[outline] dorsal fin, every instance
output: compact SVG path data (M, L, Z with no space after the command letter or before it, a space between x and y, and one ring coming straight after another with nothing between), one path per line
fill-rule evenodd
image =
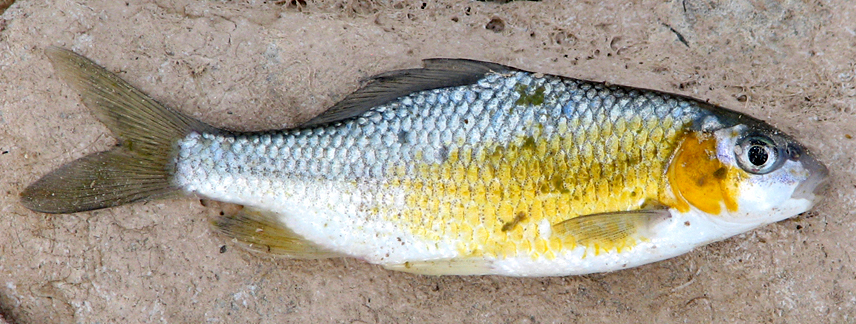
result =
M307 122L302 126L313 126L342 120L357 116L373 108L414 92L473 84L490 72L502 72L519 71L514 68L494 63L463 59L447 59L436 58L423 60L423 68L398 70L382 73L369 78L366 84L321 114Z

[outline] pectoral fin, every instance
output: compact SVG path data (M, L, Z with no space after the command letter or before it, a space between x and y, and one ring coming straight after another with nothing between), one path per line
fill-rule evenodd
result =
M643 237L647 235L654 224L670 218L670 212L666 209L648 209L644 210L615 212L602 213L580 216L563 221L553 226L553 234L579 245L613 246L626 239L638 234Z
M325 249L293 232L280 221L276 213L246 207L233 215L224 215L214 222L218 230L227 236L235 239L251 250L292 258L307 259L317 259L343 256L335 252Z

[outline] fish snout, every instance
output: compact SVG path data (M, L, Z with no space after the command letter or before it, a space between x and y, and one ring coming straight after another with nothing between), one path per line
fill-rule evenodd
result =
M803 155L798 158L802 166L808 173L808 177L797 186L792 196L794 198L800 198L810 200L820 200L817 198L822 197L829 186L829 170L823 163L816 159L814 155L807 151Z

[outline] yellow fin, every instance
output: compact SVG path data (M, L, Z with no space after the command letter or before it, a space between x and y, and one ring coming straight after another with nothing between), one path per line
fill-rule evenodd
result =
M383 265L386 269L424 275L482 275L489 274L492 268L489 260L469 258L463 259L447 259L419 261L413 261L396 264L387 264Z
M246 207L233 215L224 215L214 222L218 230L227 236L232 237L252 250L290 258L309 259L318 259L344 256L336 252L325 249L305 239L292 231L279 221L276 213Z
M563 221L553 226L553 233L561 238L570 240L576 244L587 246L592 244L607 248L616 245L635 234L648 230L653 224L669 218L671 213L666 209L642 209L644 210L601 213L581 216Z

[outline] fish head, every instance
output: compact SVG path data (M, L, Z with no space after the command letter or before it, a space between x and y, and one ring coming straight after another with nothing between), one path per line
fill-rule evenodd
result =
M827 167L822 163L803 145L791 137L767 125L750 126L746 125L740 125L718 131L717 138L718 143L717 152L718 158L734 168L739 168L744 175L731 180L735 181L738 209L725 215L725 218L735 222L746 222L764 224L780 221L807 211L820 201L827 186L829 173Z
M733 224L742 227L755 227L786 219L807 211L822 199L828 180L829 170L806 147L782 132L763 122L754 119L747 123L740 123L705 131L692 131L678 148L668 171L670 186L678 201L677 210L693 208L713 217L719 223Z

